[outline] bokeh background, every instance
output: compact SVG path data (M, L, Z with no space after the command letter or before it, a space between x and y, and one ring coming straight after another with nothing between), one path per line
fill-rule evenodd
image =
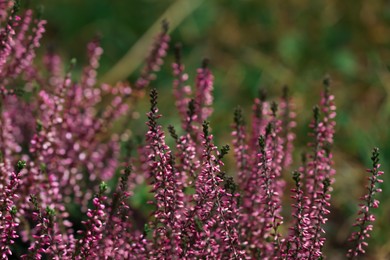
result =
M322 78L328 73L332 79L332 91L335 95L338 109L336 138L334 149L337 173L332 202L332 213L327 229L329 240L327 247L329 259L343 258L345 251L345 240L355 216L357 199L363 194L366 174L364 169L370 166L370 154L372 147L377 146L381 149L382 167L386 171L380 208L375 211L378 219L370 242L368 259L390 259L390 228L388 224L390 213L390 172L388 160L390 153L389 131L390 107L388 96L390 89L390 2L383 0L368 1L306 0L240 0L125 0L33 0L30 4L44 6L43 17L48 20L47 31L41 52L47 47L53 48L66 59L77 57L80 68L85 62L85 44L95 36L99 34L104 52L99 72L101 81L112 82L134 80L162 19L166 18L171 24L172 43L181 42L183 46L183 60L192 81L203 57L210 57L212 70L215 76L215 107L211 122L218 145L229 143L233 109L238 105L243 107L249 121L251 111L250 107L260 88L266 89L271 98L280 95L283 84L290 87L298 116L296 162L308 138L306 134L314 105L318 102ZM172 81L170 65L174 57L172 47L163 68L158 74L159 79L151 84L160 91L163 124L178 124L177 114L172 107ZM131 129L134 135L143 135L147 103L141 104L139 123Z

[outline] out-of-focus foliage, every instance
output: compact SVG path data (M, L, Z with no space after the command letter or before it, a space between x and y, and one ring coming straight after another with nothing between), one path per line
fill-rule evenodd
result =
M390 159L390 104L388 97L390 90L389 60L390 56L390 2L383 0L369 1L359 0L353 1L287 0L283 1L265 0L216 0L205 1L172 32L173 42L181 41L185 50L183 56L193 81L195 68L199 66L202 57L209 57L216 81L215 92L215 113L210 124L219 134L219 144L225 143L229 134L233 108L238 105L242 106L249 117L250 109L248 105L257 94L259 87L264 87L271 96L279 95L284 84L289 85L296 100L297 112L300 116L297 145L304 144L303 133L311 115L311 107L315 104L320 88L320 82L325 73L331 76L338 109L335 157L340 159L336 162L337 180L334 193L338 195L329 229L337 230L332 241L341 247L353 218L356 207L352 202L363 193L364 173L362 162L368 165L368 155L372 146L379 146L382 152L385 172L390 170L386 157ZM45 7L44 18L49 21L45 38L46 46L52 46L66 57L84 57L85 44L96 34L101 35L104 52L101 70L101 75L107 72L137 41L153 24L158 23L163 13L178 2L165 0L124 1L114 0L69 0L43 1L33 0L30 4L41 4ZM390 229L386 222L390 212L390 201L385 200L390 194L390 188L384 187L382 205L377 213L379 221L371 245L371 256L379 258L389 257ZM158 88L163 88L161 109L167 117L174 114L169 93L172 83L170 66L166 64L161 72ZM390 181L387 172L384 177L386 187ZM173 50L168 57L168 63L173 60ZM142 133L144 129L133 129L133 133ZM345 251L333 252L335 257ZM142 122L146 117L141 113ZM165 17L169 20L175 17Z

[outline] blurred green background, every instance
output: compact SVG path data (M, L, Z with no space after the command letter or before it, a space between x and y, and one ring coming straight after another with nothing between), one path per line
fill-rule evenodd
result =
M379 216L371 239L368 259L390 259L390 229L387 222L390 215L390 188L389 168L390 148L389 135L390 103L387 98L390 88L389 60L390 56L390 2L383 0L368 1L306 0L240 0L146 0L142 1L98 0L34 0L29 4L42 4L45 10L43 16L49 21L43 46L52 46L66 59L78 57L80 69L85 60L85 44L97 34L101 35L104 52L99 72L101 79L111 81L136 79L137 72L132 69L142 64L143 58L149 49L151 36L164 17L172 23L172 43L179 42L183 43L183 59L192 82L203 57L209 57L215 77L215 107L211 122L218 146L229 143L233 109L238 105L243 107L249 121L250 107L260 87L265 88L271 97L278 97L284 84L290 87L296 106L298 124L296 145L299 149L294 158L299 158L299 151L303 150L306 141L312 106L318 102L323 75L330 74L338 109L336 138L334 149L337 173L337 178L333 194L333 210L327 230L331 238L328 251L329 259L342 258L344 253L344 242L355 216L357 198L363 194L366 174L364 169L370 166L370 154L372 147L377 146L381 149L383 168L386 172L380 208L374 212ZM151 85L160 91L161 109L165 119L160 121L165 125L178 123L172 104L171 88L172 84L170 64L173 60L172 47L158 80ZM112 69L124 71L120 76L114 77ZM129 51L126 62L114 67ZM140 110L140 122L145 120L144 111ZM141 135L145 128L131 129ZM151 33L145 33L151 28Z

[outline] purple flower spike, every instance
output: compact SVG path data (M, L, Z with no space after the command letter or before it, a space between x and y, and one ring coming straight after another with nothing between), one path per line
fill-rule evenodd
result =
M373 148L372 155L371 159L373 164L371 169L366 171L372 175L368 178L369 182L367 186L367 194L360 198L361 204L359 204L360 208L358 212L359 217L356 220L353 226L357 227L360 230L353 232L350 236L349 241L351 241L353 247L348 250L347 257L353 259L365 253L365 248L368 244L365 240L369 238L373 227L372 223L375 221L375 216L369 211L374 208L378 208L379 204L379 201L375 199L375 195L383 191L377 186L384 181L380 177L384 172L379 170L380 166L379 161L379 148Z

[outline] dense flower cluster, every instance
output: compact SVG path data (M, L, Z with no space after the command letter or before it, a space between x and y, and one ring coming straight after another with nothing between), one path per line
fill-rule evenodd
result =
M18 16L19 6L18 2L8 1L1 1L1 6L0 21L1 25L0 30L0 93L2 96L16 93L14 89L6 88L10 85L14 84L16 78L22 74L28 80L34 73L34 69L30 66L35 56L35 50L39 45L40 40L45 30L44 26L47 22L34 16L30 9Z
M158 94L154 88L150 93L151 108L147 115L145 141L140 143L134 157L123 158L120 147L130 137L128 132L113 131L111 127L116 120L124 116L131 120L137 101L156 77L155 72L159 70L169 46L168 24L164 21L162 32L158 35L139 77L134 84L120 82L113 86L97 83L97 68L103 51L96 38L87 45L88 62L78 80L72 76L75 60L64 62L51 49L44 55L41 67L32 63L43 32L45 21L38 19L30 9L18 17L18 7L13 1L0 1L0 240L0 255L3 260L16 253L25 259L295 259L322 259L325 239L325 226L330 209L330 199L335 172L331 150L335 126L335 107L328 77L324 81L324 90L319 105L315 107L310 136L309 151L303 158L302 165L292 174L295 186L292 190L292 222L284 229L283 202L287 185L286 175L292 163L295 120L292 102L286 87L279 102L268 101L263 90L254 101L251 124L247 125L241 107L235 110L232 128L232 142L236 174L229 176L223 162L230 148L227 144L218 149L208 120L213 111L213 75L206 59L198 70L193 89L188 82L188 77L180 57L180 47L176 47L176 59L173 65L173 91L181 123L178 127L168 126L172 140L167 140L163 126L159 123ZM375 148L367 196L363 196L355 226L360 229L351 235L352 246L347 255L352 258L364 252L365 241L375 219L369 211L380 203L373 196L380 191L379 153ZM153 196L149 203L153 209L152 215L146 216L131 205L129 198L136 194L136 185L148 185ZM119 171L121 163L127 165ZM119 179L116 189L113 183Z

